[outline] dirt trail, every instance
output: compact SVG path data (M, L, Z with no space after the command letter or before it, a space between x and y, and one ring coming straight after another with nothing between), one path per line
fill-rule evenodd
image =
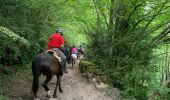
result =
M67 66L68 68L69 73L64 75L63 76L61 80L61 85L64 92L62 93L56 93L58 94L58 98L57 99L52 98L53 93L56 81L56 77L54 76L52 80L50 81L48 85L50 89L51 93L51 97L50 99L46 97L46 92L42 86L40 85L39 87L38 96L39 99L37 100L119 100L115 97L114 99L112 96L112 98L106 95L105 94L105 93L98 90L97 90L93 84L87 82L87 80L81 76L78 69L78 65L79 61L77 61L76 66L74 69L71 69L70 65ZM32 100L28 94L27 92L24 97L23 93L21 98L20 96L17 100ZM41 85L44 80L46 78L43 76L41 76L40 79L40 83Z

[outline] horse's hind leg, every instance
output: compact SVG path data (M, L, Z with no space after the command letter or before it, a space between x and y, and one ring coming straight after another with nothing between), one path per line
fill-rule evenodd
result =
M73 70L74 61L72 58L72 68Z
M55 86L53 97L56 98L57 98L57 91L59 85L59 91L62 92L64 91L61 89L61 83L60 85L61 76L63 75L57 75L57 77L56 88Z
M52 76L46 76L46 79L42 85L47 92L47 95L45 96L50 97L50 93L49 89L47 85L48 83L52 78Z
M59 75L59 92L62 93L63 93L63 91L61 87L61 79L62 75Z
M75 58L74 61L74 65L75 67L76 60Z

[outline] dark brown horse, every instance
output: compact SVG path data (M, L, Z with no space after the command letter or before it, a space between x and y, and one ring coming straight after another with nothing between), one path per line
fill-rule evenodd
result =
M55 86L53 97L56 98L57 98L57 89L59 85L59 92L63 92L62 87L61 89L60 81L63 74L61 70L60 63L59 65L59 60L55 57L53 55L54 52L51 51L47 53L43 53L39 55L35 58L33 59L32 63L32 67L33 79L32 90L34 94L35 99L37 97L37 93L39 85L39 76L42 74L46 76L46 79L42 85L47 92L47 97L50 97L50 92L48 87L47 86L48 82L51 80L53 75L56 75L57 77L56 88Z

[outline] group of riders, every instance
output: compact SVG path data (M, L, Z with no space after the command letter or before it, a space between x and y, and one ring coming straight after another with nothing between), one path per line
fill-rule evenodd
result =
M78 55L79 57L81 53L83 55L84 50L80 44L80 46L78 50L75 46L69 48L69 50L64 47L64 43L63 32L61 29L57 29L55 33L50 36L48 43L47 50L52 50L56 52L61 59L60 65L61 67L62 72L64 73L68 73L66 66L66 60L69 64L71 60L71 58L76 59Z

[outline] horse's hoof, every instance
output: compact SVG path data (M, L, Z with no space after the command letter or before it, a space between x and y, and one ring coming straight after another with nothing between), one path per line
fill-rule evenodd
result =
M36 100L41 100L37 98L39 97L35 96L31 99Z
M63 90L61 89L58 91L61 93L63 93Z
M46 97L50 98L50 95L47 94Z
M67 70L63 73L67 74L69 72Z
M57 95L53 95L53 98L57 98Z
M49 92L51 91L47 91L47 93L46 97L50 98L51 93Z

